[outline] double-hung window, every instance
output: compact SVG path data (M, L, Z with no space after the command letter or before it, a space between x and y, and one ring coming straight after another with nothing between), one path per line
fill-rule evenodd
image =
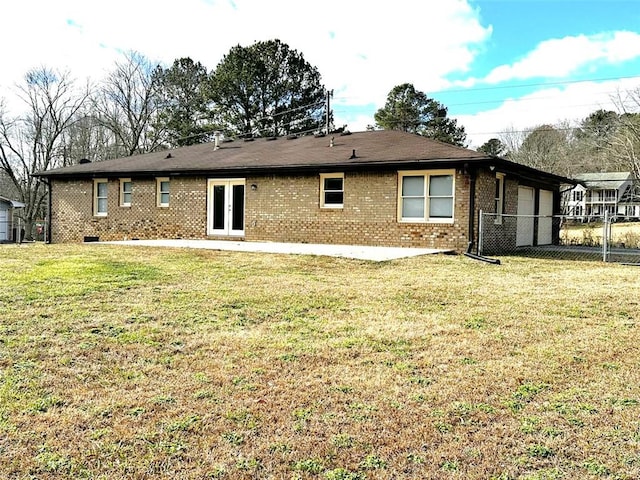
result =
M156 178L156 184L157 194L156 192L157 200L157 207L168 207L170 199L170 181L168 177Z
M94 197L93 206L94 216L107 216L108 204L108 179L94 179Z
M400 222L423 222L452 223L454 216L454 171L445 170L441 171L412 171L399 173L399 191L398 214Z
M344 204L344 173L333 173L331 174L320 174L320 204L321 208L343 208Z
M132 183L131 179L120 179L120 207L131 207L132 191Z

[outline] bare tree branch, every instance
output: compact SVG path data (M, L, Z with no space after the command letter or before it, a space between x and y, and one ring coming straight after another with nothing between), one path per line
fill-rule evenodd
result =
M30 226L36 218L42 214L43 201L46 197L46 188L32 175L37 172L59 167L64 165L62 142L63 134L78 119L78 113L89 96L89 88L78 90L68 72L57 72L44 67L27 72L23 84L18 85L19 97L25 104L25 114L12 118L3 107L0 111L0 168L12 182L22 202L26 205L23 214L27 227L27 234L30 235Z
M104 80L94 101L94 109L96 110L98 123L108 129L114 136L121 155L125 156L156 150L162 145L162 135L156 129L159 112L159 99L153 73L157 66L152 64L141 54L134 52L129 52L126 56Z

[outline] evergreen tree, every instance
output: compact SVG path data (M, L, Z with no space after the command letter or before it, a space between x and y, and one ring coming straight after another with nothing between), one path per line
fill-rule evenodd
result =
M464 146L467 137L463 126L457 126L457 121L447 117L448 111L446 107L437 101L429 97L423 92L416 90L412 84L406 83L394 87L388 95L385 106L375 113L374 118L379 127L389 130L399 130L414 133L455 145Z
M248 47L234 46L218 65L211 77L211 98L215 104L216 119L226 133L241 136L275 136L312 131L321 128L323 123L326 92L317 69L308 63L299 53L277 39L264 42L258 42Z
M154 73L160 99L160 110L159 121L166 136L167 143L172 146L182 146L205 142L210 140L210 134L214 129L211 120L210 103L208 99L208 83L209 77L206 69L200 62L195 62L190 58L181 58L175 60L172 66L166 69L158 67Z

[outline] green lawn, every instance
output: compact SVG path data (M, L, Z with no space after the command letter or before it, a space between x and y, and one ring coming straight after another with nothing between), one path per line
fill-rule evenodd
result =
M95 245L37 245L0 245L0 478L183 479L640 479L640 268L621 265L507 257L499 267L459 256L429 256L379 263L333 258Z

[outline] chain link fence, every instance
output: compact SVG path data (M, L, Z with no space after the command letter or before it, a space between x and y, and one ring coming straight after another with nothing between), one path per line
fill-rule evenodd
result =
M486 256L517 255L547 258L618 262L632 264L640 264L640 219L609 217L606 212L604 216L577 217L558 215L549 216L539 215L502 215L480 212L477 255Z
M13 221L5 220L0 220L0 243L19 243L36 241L37 242L48 242L47 234L48 235L47 221L43 220L38 220L32 223L31 228L28 228L26 224L20 218L16 217Z

